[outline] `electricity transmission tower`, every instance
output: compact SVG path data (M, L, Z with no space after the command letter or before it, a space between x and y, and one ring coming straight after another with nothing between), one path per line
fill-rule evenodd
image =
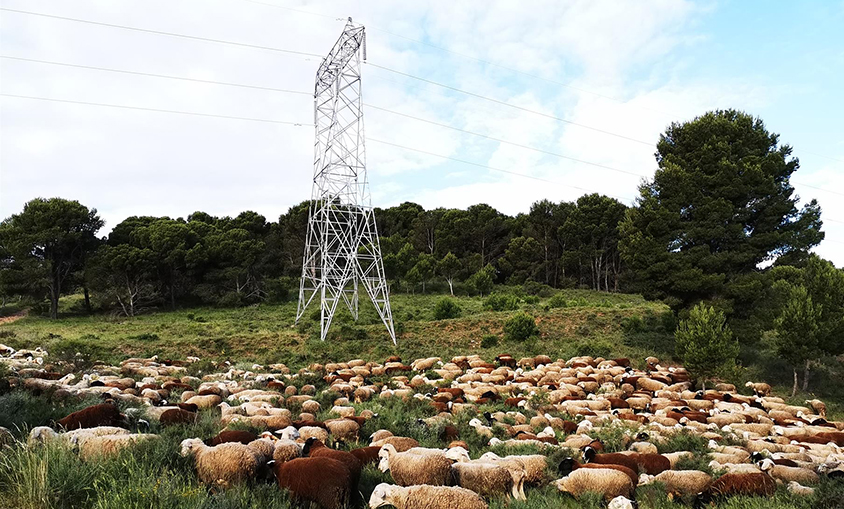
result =
M315 88L315 157L312 193L305 245L296 322L301 318L310 303L318 297L320 304L321 337L324 341L340 301L344 302L357 321L358 315L358 288L362 285L383 321L394 344L396 340L380 246L366 174L363 118L361 92L361 61L366 59L365 33L362 25L353 24L350 17L342 34L318 69Z

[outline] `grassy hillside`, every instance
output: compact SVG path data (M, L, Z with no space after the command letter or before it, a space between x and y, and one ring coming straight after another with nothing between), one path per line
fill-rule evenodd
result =
M346 309L339 313L331 329L329 341L319 342L318 308L312 306L297 326L294 322L297 303L265 304L242 308L196 308L152 313L132 318L111 315L67 316L56 321L32 315L0 325L0 341L16 348L44 347L53 358L115 362L130 356L157 356L182 359L190 354L208 361L228 360L234 364L282 362L297 368L309 363L356 358L380 359L396 353L406 359L422 356L442 356L477 353L489 359L504 351L516 356L543 354L563 358L580 355L631 357L635 364L650 354L669 362L673 360L674 316L665 305L646 301L639 295L609 294L585 290L566 290L551 298L522 297L518 311L486 311L481 297L455 297L462 311L459 319L434 320L434 306L444 295L398 294L391 297L399 344L394 348L371 303L362 300L359 320L355 322ZM768 381L778 386L780 395L790 391L791 369L768 350L764 343L743 346L740 366L731 377L737 384L749 379ZM832 381L841 376L841 363L833 360L813 375L809 394L797 397L816 396L829 400L832 409L842 409L844 390ZM504 322L520 310L535 316L541 335L534 340L514 342L503 339ZM79 297L71 297L62 302L66 310L74 309ZM495 336L498 344L483 343L484 336Z

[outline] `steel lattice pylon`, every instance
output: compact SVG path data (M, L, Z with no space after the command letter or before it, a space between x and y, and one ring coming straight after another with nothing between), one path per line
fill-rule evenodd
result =
M353 24L350 17L342 34L317 71L315 90L315 155L313 185L305 245L296 322L300 319L311 302L318 296L321 308L321 340L325 339L340 300L347 305L354 318L358 319L358 286L362 285L372 301L395 344L396 340L380 246L366 175L363 118L361 92L361 60L366 58L364 26Z

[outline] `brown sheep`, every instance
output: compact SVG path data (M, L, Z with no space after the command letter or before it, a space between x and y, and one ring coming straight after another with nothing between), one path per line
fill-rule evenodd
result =
M378 454L380 450L380 447L374 446L368 446L348 451L360 461L362 466L365 466L371 464L377 464L379 460Z
M351 474L346 466L338 460L322 456L316 457L299 458L275 465L275 475L280 487L289 490L291 496L295 501L315 503L323 509L342 509L349 506L351 495Z
M190 424L195 422L197 418L197 413L179 408L174 408L164 411L159 417L159 422L164 426L180 424Z
M707 490L698 495L698 499L702 502L707 503L714 498L720 497L738 495L757 496L772 496L776 490L776 483L767 473L729 473L722 476L713 482Z
M253 441L258 439L258 436L253 433L247 431L233 430L224 430L214 437L210 438L205 441L205 444L209 446L215 446L222 443L237 442L244 444L248 444Z
M361 461L353 454L347 451L342 451L326 447L322 442L312 437L307 439L303 447L302 452L303 456L312 457L328 457L341 462L348 470L350 474L350 493L354 496L357 492L357 488L361 473L362 467Z
M57 425L62 428L68 430L83 428L92 428L100 426L119 426L124 423L125 419L114 404L110 403L103 403L94 405L70 414L57 422Z
M620 465L638 473L639 469L639 463L634 454L609 453L597 454L595 450L591 447L586 447L583 452L584 459L587 463L591 463L603 465Z

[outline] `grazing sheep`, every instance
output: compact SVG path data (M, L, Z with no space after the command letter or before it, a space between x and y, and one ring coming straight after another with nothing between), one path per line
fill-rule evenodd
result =
M325 425L326 425L330 434L337 440L357 441L360 425L355 421L348 419L338 419L336 420L329 420L325 421Z
M374 443L382 440L388 437L394 436L392 432L388 430L384 429L379 429L370 435L371 446L379 446L384 444L376 444Z
M415 486L404 487L383 483L376 486L372 493L369 502L370 509L375 509L389 504L397 509L487 509L487 505L478 494L465 488L455 487L419 485Z
M428 453L421 453L416 449L412 449L405 452L397 452L395 446L386 443L379 452L379 469L383 472L389 470L396 483L402 486L409 486L422 484L435 485L449 485L451 480L451 470L452 462L445 455L444 451L440 451L440 454Z
M619 496L631 497L634 489L633 483L626 474L617 470L607 468L605 469L576 469L567 476L554 482L559 491L572 494L576 498L580 498L585 492L598 492L607 501Z
M68 430L83 428L92 428L100 426L118 426L125 423L125 417L121 415L116 405L109 403L101 403L103 404L94 405L72 413L56 422L58 426L63 429Z
M302 450L303 456L314 457L328 457L341 462L347 468L351 475L350 480L350 493L354 496L357 491L357 487L360 477L362 468L362 464L354 455L349 452L328 448L320 441L314 438L308 438Z
M302 456L302 445L290 439L282 438L274 442L274 449L272 457L277 465L300 457Z
M630 478L634 485L634 488L638 483L638 476L636 471L622 465L610 464L592 464L594 463L581 464L572 458L569 457L562 460L558 467L559 471L565 475L567 475L573 471L580 468L589 468L593 469L598 468L610 468L624 473Z
M180 408L170 408L159 415L159 422L164 426L183 424L190 424L195 423L198 417L197 413Z
M183 402L187 404L192 404L196 405L198 409L208 409L213 408L217 406L222 402L222 398L216 394L205 394L201 395L195 395Z
M757 396L769 396L772 390L772 388L769 384L765 383L756 383L749 381L744 386L751 388Z
M627 498L623 496L619 496L612 499L609 503L606 509L634 509L638 507L634 502Z
M310 438L313 438L320 441L324 443L328 441L329 436L328 431L320 427L314 426L303 426L298 429L298 432L302 441L305 441Z
M498 463L512 471L519 469L524 470L523 482L530 485L537 485L546 481L546 475L547 461L546 456L537 454L531 455L510 455L503 458L492 452L487 452L478 459Z
M294 501L315 503L323 509L343 509L348 507L351 498L350 487L351 475L346 466L338 460L327 457L310 457L294 459L280 464L276 462L274 470L276 478L280 487L288 490Z
M638 454L607 453L599 454L591 447L586 447L583 452L583 456L586 463L603 464L622 465L635 472L639 472L639 467ZM646 472L652 475L656 475L650 472Z
M822 418L826 418L826 413L827 411L825 403L823 401L816 399L811 400L805 400L805 404L809 406Z
M713 482L708 489L699 494L698 499L702 502L707 503L714 498L720 497L737 495L758 496L772 496L776 490L776 483L768 474L759 472L760 473L729 473L722 476Z
M455 484L475 492L484 497L499 495L507 495L512 494L517 500L521 497L513 478L507 469L494 463L476 462L457 462L452 465L452 474Z
M252 478L259 469L259 459L253 451L246 445L239 443L225 443L212 447L207 446L198 438L193 439L186 439L181 442L181 455L185 457L193 454L195 458L196 468L199 479L204 483L220 485L224 487Z
M799 467L784 466L775 464L771 459L764 459L760 465L760 469L776 479L786 482L795 481L799 483L805 483L814 484L819 482L819 478L818 474L811 470Z
M360 461L362 466L365 466L371 464L377 464L379 460L378 454L380 450L380 447L370 446L350 450L349 452L355 456Z
M705 472L694 470L668 470L655 475L657 476L642 475L647 477L647 481L640 484L648 484L654 481L662 483L664 485L667 492L682 495L697 494L706 491L709 487L713 480L711 475Z
M795 481L790 481L787 485L788 492L799 496L813 496L815 492L815 488L804 486L799 483Z
M419 442L413 438L394 436L388 436L371 442L369 446L376 446L381 447L388 444L393 446L397 452L404 452L413 448L419 447Z
M71 443L78 448L79 457L84 460L90 460L96 458L111 456L116 454L126 447L143 440L156 439L159 435L149 434L123 434L93 435L79 434L72 437Z

